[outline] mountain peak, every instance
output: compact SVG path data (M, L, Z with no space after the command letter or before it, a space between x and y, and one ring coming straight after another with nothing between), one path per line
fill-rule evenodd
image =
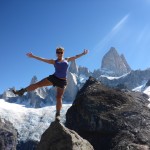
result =
M103 72L109 75L118 76L120 76L127 73L131 71L131 69L126 60L124 56L125 55L122 55L120 56L117 51L114 47L111 47L109 51L105 54L102 60L101 69Z
M111 47L109 51L109 52L113 53L111 52L115 53L118 53L116 49L113 47Z
M35 84L38 80L36 76L34 75L31 80L30 84Z

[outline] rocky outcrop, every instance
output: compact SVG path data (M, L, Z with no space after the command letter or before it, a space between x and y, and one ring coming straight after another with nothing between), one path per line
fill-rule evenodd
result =
M11 123L5 120L2 121L0 118L0 150L16 150L17 140L17 131L16 131Z
M43 134L41 138L40 142L37 147L37 150L94 150L91 144L87 141L82 138L75 132L67 128L63 125L58 122L52 122L50 126Z
M76 131L79 135L88 140L93 146L95 150L101 150L99 149L106 150L137 150L148 150L150 147L150 115L149 110L147 106L149 102L147 99L147 95L137 92L129 92L131 91L124 92L120 90L111 89L103 85L92 77L91 76L80 91L79 91L73 104L67 112L66 117L66 127Z
M120 56L115 48L111 47L109 51L105 54L102 60L101 67L102 72L105 74L113 76L120 76L129 72L130 70L131 72L131 70L124 56L122 56L124 55Z

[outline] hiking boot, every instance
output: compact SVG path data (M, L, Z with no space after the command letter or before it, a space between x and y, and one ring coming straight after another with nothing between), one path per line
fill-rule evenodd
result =
M55 121L61 122L60 121L60 113L58 111L55 116Z
M22 89L15 91L17 90L12 90L13 93L19 96L22 96L26 91L26 89L22 88Z

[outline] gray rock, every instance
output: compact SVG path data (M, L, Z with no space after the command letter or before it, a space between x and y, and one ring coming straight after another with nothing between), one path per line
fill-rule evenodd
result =
M123 54L120 56L127 69L127 72L130 72L132 70L127 61L124 55Z
M3 122L0 118L0 150L16 150L17 140L17 132L13 126L9 121L3 120Z
M124 56L122 56L124 55L120 56L117 51L114 47L111 47L110 49L103 57L101 65L101 70L102 70L104 74L106 74L114 76L120 76L129 72L130 70L131 72L131 70Z
M150 115L148 106L149 102L147 98L143 93L137 92L129 92L131 91L124 92L120 90L111 89L103 85L92 77L91 76L80 91L79 91L73 104L67 112L66 117L66 127L76 131L79 135L88 140L93 146L95 150L111 150L109 149L116 150L133 150L133 146L137 150L141 147L145 148L150 148Z
M82 138L75 132L67 128L63 125L58 122L52 122L50 126L43 134L41 138L40 142L37 147L37 150L94 150L90 143Z

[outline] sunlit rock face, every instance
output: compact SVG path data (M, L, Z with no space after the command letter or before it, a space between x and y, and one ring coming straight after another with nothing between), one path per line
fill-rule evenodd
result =
M86 140L81 137L74 131L67 128L62 124L55 121L56 122L52 122L49 128L43 133L40 141L37 147L37 150L94 150L92 145Z
M124 56L122 55L120 56L117 51L114 47L111 47L109 51L105 54L102 60L101 67L102 72L109 75L116 76L120 76L127 73L131 71L131 69L126 60Z

